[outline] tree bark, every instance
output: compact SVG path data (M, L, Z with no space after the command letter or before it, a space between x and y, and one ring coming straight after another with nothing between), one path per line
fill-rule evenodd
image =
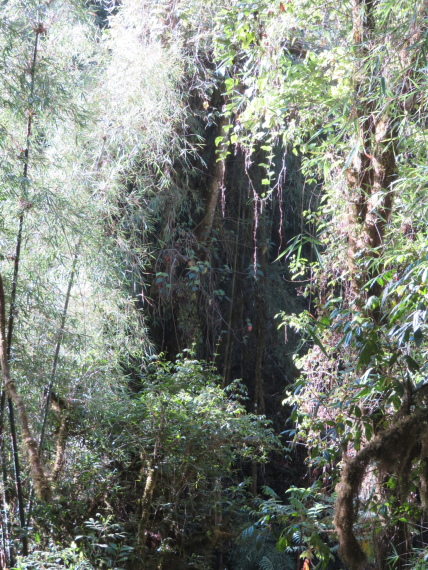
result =
M141 549L144 547L147 539L146 533L150 514L150 509L154 492L158 477L158 469L156 465L150 465L147 470L146 480L141 505L141 515L138 530L138 543Z
M395 119L389 116L367 92L367 85L371 85L370 78L364 76L364 65L369 54L369 48L375 25L373 12L374 6L373 0L355 0L353 6L353 31L358 57L355 70L354 107L352 114L357 130L355 143L359 148L347 173L348 204L349 204L347 225L348 231L348 265L351 287L351 299L360 299L362 289L369 279L374 279L378 273L375 268L369 271L358 266L357 258L366 257L375 259L379 257L384 241L385 229L390 217L394 200L393 184L397 173L395 157L397 132L394 123ZM368 294L378 296L381 291L375 281Z
M375 44L386 32L376 20L375 0L353 0L353 30L356 54L353 119L356 126L356 145L358 149L347 172L348 212L347 226L348 242L348 266L350 277L350 298L361 309L365 295L381 297L383 287L376 280L382 270L381 256L384 245L385 231L392 212L394 201L394 182L397 177L396 150L398 138L397 120L390 102L373 93L374 78L380 84L390 75L387 62L372 74L369 59L374 51ZM335 526L339 537L341 557L352 570L364 570L370 567L367 558L354 533L354 524L358 515L355 509L355 500L358 496L365 475L370 465L376 465L379 472L378 479L382 481L383 473L396 473L399 491L401 484L405 490L401 504L405 502L407 479L411 466L411 461L418 457L425 463L426 459L423 443L426 437L427 410L417 410L411 413L409 404L405 418L380 433L352 458L345 459L336 501ZM406 566L410 550L406 523L395 523L385 520L383 531L375 538L376 568L385 569L391 550L392 535L399 557L398 568ZM416 80L411 81L413 51L404 45L401 56L403 68L402 86L414 85ZM383 316L379 307L365 313L378 326ZM417 38L419 32L413 27L409 32L408 38Z
M224 185L225 167L225 155L227 151L228 143L227 137L229 121L225 116L220 116L217 125L217 136L223 138L218 146L218 150L215 154L215 163L211 171L209 183L207 187L207 194L205 214L203 219L199 226L199 231L196 233L200 243L205 243L210 236L217 207L221 191Z

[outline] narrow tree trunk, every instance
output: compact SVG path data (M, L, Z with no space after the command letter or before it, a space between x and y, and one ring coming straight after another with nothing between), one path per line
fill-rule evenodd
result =
M257 319L256 324L256 352L254 376L254 410L256 414L264 414L265 409L264 394L263 367L263 360L265 348L265 332L266 302L265 298L266 292L267 256L266 236L265 217L262 213L259 218L260 226L260 233L259 238L260 246L258 246L261 275L256 275L257 282L256 285L256 295L255 295Z
M9 513L9 499L7 495L8 484L6 458L4 423L4 413L1 413L0 418L0 454L2 466L2 480L3 484L2 501L3 505L2 530L2 551L0 568L7 568L14 565L14 561L13 550L11 550L10 532ZM6 395L5 391L2 390L0 407L2 411L5 409Z
M239 199L237 212L236 237L234 248L234 255L232 269L232 279L227 326L228 324L227 333L227 337L225 349L223 380L223 387L228 385L230 381L230 376L232 361L233 337L233 314L235 307L235 296L237 275L240 232L241 208L241 196L242 192L239 188Z
M2 426L0 431L1 437L0 445L1 447L2 469L3 492L2 495L3 511L3 515L1 523L2 525L2 554L0 562L0 568L7 568L13 566L15 561L14 560L13 551L11 547L10 525L9 518L9 502L7 494L8 483L7 478L7 468L5 458L5 435L3 425ZM2 398L1 408L4 409L6 395L3 390L1 398ZM3 416L1 416L0 420L3 424Z
M258 415L264 414L265 409L263 367L263 359L265 347L265 323L266 301L265 303L267 262L266 256L267 252L266 241L266 224L264 214L260 214L259 221L260 232L259 233L259 248L257 246L259 265L262 275L255 275L256 283L256 289L255 298L257 319L255 323L256 329L256 349L254 375L254 413ZM252 492L253 496L257 496L258 482L258 462L252 461ZM255 204L256 209L258 204Z
M197 234L200 243L205 243L208 239L211 233L215 214L222 189L224 185L225 167L225 156L228 145L228 140L227 138L229 121L225 116L221 116L218 120L217 128L218 136L222 139L218 146L218 150L215 154L215 163L211 170L209 183L207 187L207 194L205 214L204 218L199 226Z
M49 501L51 497L51 491L49 483L44 473L39 454L37 443L31 432L29 425L28 417L24 403L16 388L16 384L11 378L9 370L8 354L5 327L5 304L3 283L0 275L0 359L2 368L3 384L8 397L16 407L22 434L23 442L27 452L30 465L31 475L36 493L40 500L45 501ZM13 448L17 448L17 443L15 440ZM24 518L24 527L25 525L25 516Z
M141 549L144 547L147 539L146 533L150 514L150 509L154 492L156 486L158 475L158 469L156 465L150 465L147 470L145 486L141 503L141 515L138 530L138 543Z
M43 444L49 406L52 391L56 376L56 371L58 363L59 355L64 334L64 329L67 316L71 293L76 271L77 262L79 254L80 245L80 241L76 244L73 262L68 284L63 311L60 324L54 356L50 378L47 390L46 401L40 437L39 444L40 449L42 448Z
M51 399L53 403L53 407L58 415L60 423L60 425L57 436L56 449L56 455L50 478L53 483L57 481L65 463L65 450L70 428L70 422L69 407L67 402L60 398L57 398L53 391L51 394Z

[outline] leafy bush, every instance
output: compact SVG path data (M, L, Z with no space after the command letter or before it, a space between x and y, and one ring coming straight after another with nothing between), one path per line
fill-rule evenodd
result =
M72 543L71 547L63 548L59 548L58 546L52 545L50 549L45 551L37 550L26 557L19 557L17 564L12 570L62 570L66 568L69 570L94 570L94 567L85 556L78 548L76 544Z

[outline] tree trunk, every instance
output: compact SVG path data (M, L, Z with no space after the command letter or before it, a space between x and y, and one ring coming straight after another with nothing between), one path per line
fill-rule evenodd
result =
M355 157L347 171L348 215L347 223L350 284L350 300L355 302L360 309L364 304L364 296L382 296L382 285L375 281L383 269L380 259L384 245L385 229L391 215L394 199L394 182L397 178L396 149L398 137L397 118L390 104L380 96L375 97L372 86L374 82L369 62L375 41L379 42L380 34L383 30L375 19L375 2L371 0L355 0L353 6L353 29L356 52L354 106L352 117L356 126ZM341 556L352 570L362 570L369 567L364 553L354 533L353 527L356 518L355 505L368 465L375 464L380 472L397 473L398 487L392 492L396 497L400 484L400 479L410 471L410 464L417 454L421 454L420 448L413 447L419 432L408 429L414 425L421 426L426 420L426 411L410 413L410 407L404 411L404 419L382 432L351 459L346 459L342 472L336 504L335 526L339 536ZM386 568L393 538L400 559L399 566L407 565L409 553L411 549L407 524L400 522L394 525L386 519L383 531L375 538L376 568ZM403 70L403 86L409 80L412 52L405 45L402 49ZM388 75L387 63L374 73L382 91L382 83ZM382 317L380 307L365 313L378 326ZM390 492L381 485L381 474L378 487L382 487L386 504ZM386 452L388 438L392 440L394 453ZM418 32L413 28L408 37L414 39ZM407 500L404 496L401 505Z
M218 149L214 156L215 162L210 173L210 179L207 188L207 192L205 214L203 219L198 228L197 235L200 243L204 244L210 236L217 207L221 191L224 187L225 165L225 156L227 151L228 143L227 137L229 121L225 116L220 116L217 123L217 137L221 137L221 142L217 145Z
M260 244L258 248L259 256L261 276L256 274L256 291L255 298L257 318L256 324L256 354L254 376L254 412L259 415L265 413L263 371L263 360L265 348L266 310L266 299L265 301L266 289L267 260L266 257L267 252L266 239L266 223L264 214L260 214L259 220L260 228L259 242Z
M372 0L355 0L353 7L353 32L358 56L355 70L354 107L352 114L356 127L356 139L355 144L358 150L347 173L348 199L349 208L348 215L348 254L351 289L351 299L358 300L361 296L361 290L369 279L375 279L379 272L379 268L368 271L357 266L356 258L366 257L379 258L384 240L385 229L390 217L394 199L393 184L397 173L395 157L397 133L393 122L397 120L387 115L378 101L373 99L373 95L366 91L371 88L370 77L364 76L364 65L369 54L369 47L375 26L373 11L375 6ZM379 296L381 290L375 281L367 294Z
M148 536L146 535L148 523L150 515L150 509L154 492L158 477L158 467L155 465L150 465L147 470L146 479L141 505L141 515L138 530L138 543L141 549L144 547Z
M232 280L228 314L227 325L227 336L226 341L223 371L223 380L222 387L227 386L230 382L230 377L232 362L233 341L234 329L234 323L233 318L236 305L236 286L238 266L238 258L240 234L241 210L242 191L239 191L239 198L237 211L236 232L236 237L234 247L232 271ZM243 326L241 322L239 326Z

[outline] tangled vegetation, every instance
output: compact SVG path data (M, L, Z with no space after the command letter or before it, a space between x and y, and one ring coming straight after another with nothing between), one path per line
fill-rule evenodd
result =
M0 408L1 507L0 568L120 568L351 569L427 568L428 393L426 386L428 270L427 197L427 7L424 1L356 0L345 2L294 0L98 0L8 0L0 6L0 350L3 387Z

